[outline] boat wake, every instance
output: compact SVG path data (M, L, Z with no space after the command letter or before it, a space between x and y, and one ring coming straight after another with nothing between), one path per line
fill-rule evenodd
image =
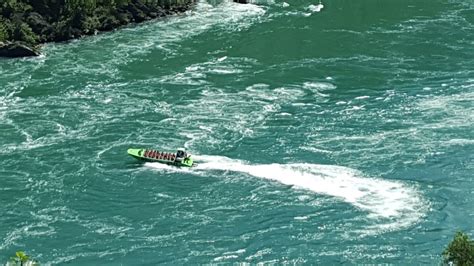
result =
M365 233L370 234L374 232L398 230L414 224L422 218L428 206L416 188L402 182L364 177L359 171L350 168L338 166L300 163L290 164L271 164L253 165L242 161L220 156L194 156L195 160L200 163L192 169L177 169L174 171L183 171L191 173L199 173L206 171L216 170L238 172L259 178L271 180L300 189L311 191L323 195L332 196L352 205L359 209L368 213L368 218L374 222ZM155 163L149 163L148 165L155 168L172 170L173 167Z

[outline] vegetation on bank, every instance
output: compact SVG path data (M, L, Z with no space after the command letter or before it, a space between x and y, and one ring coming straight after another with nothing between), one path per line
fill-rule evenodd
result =
M6 266L37 266L40 264L29 257L31 256L26 255L25 252L21 251L17 251L19 252L16 252L14 257L11 257L9 262L6 263Z
M444 263L448 265L466 266L470 266L474 265L474 241L470 240L468 235L462 232L457 232L452 241L451 241L443 252Z
M17 42L30 47L35 47L40 43L56 41L65 41L87 35L95 34L99 31L107 31L132 22L139 22L179 12L185 11L194 0L0 0L0 43L8 43Z

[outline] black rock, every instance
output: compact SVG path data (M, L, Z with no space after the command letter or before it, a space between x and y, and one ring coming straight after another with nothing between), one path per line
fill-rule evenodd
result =
M16 42L10 42L4 43L0 42L0 57L21 57L34 56L38 56L41 54L35 48L31 47L28 46L22 43Z

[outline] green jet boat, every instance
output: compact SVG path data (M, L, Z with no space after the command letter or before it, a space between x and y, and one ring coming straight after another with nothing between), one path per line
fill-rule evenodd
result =
M186 167L191 167L196 165L190 156L192 155L186 153L185 149L182 148L178 149L176 153L165 152L152 149L137 149L131 148L127 150L128 154L137 159L142 161L149 162L157 162L170 165Z

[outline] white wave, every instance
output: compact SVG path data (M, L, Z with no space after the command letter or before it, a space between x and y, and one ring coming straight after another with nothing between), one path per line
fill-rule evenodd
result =
M320 3L316 5L309 5L308 8L311 12L320 12L324 7L324 5Z
M154 31L149 33L146 38L148 42L157 43L164 45L165 50L168 49L165 44L183 40L202 33L216 26L223 27L227 30L241 30L252 25L255 18L265 14L265 10L260 6L252 4L242 5L230 1L226 1L216 6L211 5L204 1L198 1L194 10L187 12L188 16L171 18L164 23L159 23L149 26L155 28L161 33L157 35Z
M365 177L359 171L349 168L339 166L310 164L301 163L297 164L272 164L252 165L240 160L219 156L200 155L194 157L198 165L192 169L169 166L157 163L148 163L147 166L167 171L177 171L200 175L209 170L218 170L244 173L259 178L271 180L300 189L308 190L323 195L336 197L370 214L367 216L377 222L374 226L368 226L373 229L392 230L412 225L424 216L428 206L415 188L400 182Z
M235 259L239 257L236 255L225 255L223 256L217 257L212 260L215 261L221 261L229 259Z
M178 167L161 163L155 162L148 162L144 164L146 165L145 166L152 168L156 170L167 172L175 172L192 173L192 168L184 167Z
M310 217L306 216L298 216L294 217L294 220L306 220Z
M449 139L443 143L443 145L450 146L456 145L457 146L474 145L474 139Z
M417 101L417 108L423 115L423 121L426 121L420 128L432 130L434 129L449 128L447 129L459 128L472 127L474 120L474 105L472 104L474 101L474 92L469 91L452 95L446 95L431 97ZM435 117L442 115L442 117L436 120L428 119L427 118Z
M333 90L337 88L335 85L327 82L306 82L303 84L303 88L306 89L310 90L314 92L317 92L329 90Z
M210 83L207 79L208 75L227 75L243 73L245 68L249 68L249 65L256 64L255 60L247 58L229 58L225 56L218 58L214 58L208 61L201 63L196 63L189 66L185 67L184 71L175 73L161 77L158 81L159 83L170 84L201 85Z
M370 98L371 97L366 95L364 96L360 96L353 98L356 100L362 100Z
M225 252L220 256L213 259L213 261L222 261L228 259L233 259L238 258L241 254L245 253L246 250L244 249L240 249L236 251Z

